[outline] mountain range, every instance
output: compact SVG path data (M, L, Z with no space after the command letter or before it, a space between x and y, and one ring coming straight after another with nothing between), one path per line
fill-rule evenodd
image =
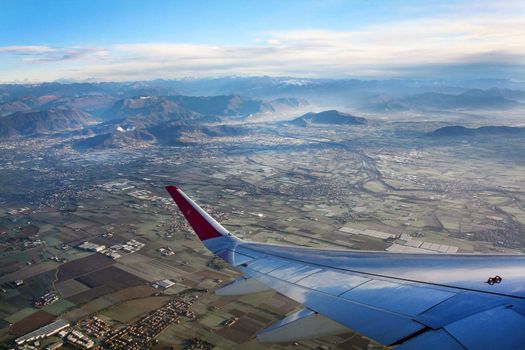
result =
M240 135L247 132L245 128L234 126L247 122L258 123L299 116L292 120L279 124L306 127L344 125L363 125L368 121L364 118L330 109L319 113L303 113L309 105L306 98L318 103L316 109L325 105L342 105L349 109L387 113L395 111L440 111L470 109L498 109L521 108L525 102L525 85L514 81L494 80L472 81L375 80L339 79L309 79L282 77L231 77L212 79L190 79L116 83L80 83L6 84L0 85L0 138L21 137L59 133L75 137L74 146L79 149L120 147L127 144L138 145L155 143L164 144L177 144L188 135L199 135L203 137ZM457 133L473 133L467 129Z
M0 137L16 137L40 134L48 134L81 128L94 124L97 120L102 123L92 126L79 135L98 135L112 133L120 127L123 131L145 129L175 121L176 126L194 126L212 122L216 123L233 119L240 119L263 113L277 113L295 109L301 106L308 105L306 101L293 98L282 98L274 100L259 100L233 95L209 96L149 96L129 97L117 100L110 96L58 97L54 95L48 95L41 97L27 97L1 104L0 111L6 115L0 116ZM115 140L124 140L130 137L139 138L140 133L126 135L115 133ZM83 111L72 107L83 107Z
M525 83L518 80L490 79L463 80L459 79L395 79L379 80L339 79L323 79L259 76L261 77L233 77L194 79L160 80L129 82L73 83L13 84L0 84L0 115L7 113L2 113L2 104L25 99L47 96L55 99L54 105L50 103L47 107L56 107L70 103L70 107L97 114L103 109L110 108L113 101L140 96L219 96L240 95L250 99L271 100L290 97L307 100L320 106L352 106L382 112L404 108L420 108L417 98L422 97L436 108L482 108L488 104L480 99L474 99L475 95L490 98L498 97L521 103L525 103ZM512 102L495 100L493 103L511 106ZM438 95L424 96L427 92ZM91 108L90 112L83 108Z
M488 90L469 90L459 94L452 94L432 92L410 95L400 98L379 97L370 100L370 103L366 107L367 110L377 112L401 111L416 110L445 110L468 109L505 109L517 107L521 105L521 103L510 98L525 99L525 92L519 91L494 89Z

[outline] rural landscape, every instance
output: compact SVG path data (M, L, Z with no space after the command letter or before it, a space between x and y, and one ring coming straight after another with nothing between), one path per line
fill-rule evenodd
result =
M34 349L75 348L116 349L382 349L381 345L354 333L288 344L261 344L254 338L258 332L301 306L272 291L241 297L218 297L212 292L240 274L206 251L163 188L169 184L180 187L236 236L253 241L326 248L428 253L522 253L525 248L525 129L523 125L525 85L501 80L432 82L405 80L368 81L277 78L266 77L151 81L131 83L59 83L0 85L0 285L0 340L6 348Z

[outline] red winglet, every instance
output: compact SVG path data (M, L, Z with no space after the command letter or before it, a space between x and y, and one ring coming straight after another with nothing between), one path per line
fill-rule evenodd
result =
M166 189L169 193L187 220L201 241L213 238L220 237L228 232L228 231L219 224L208 214L178 188L174 186L166 186Z

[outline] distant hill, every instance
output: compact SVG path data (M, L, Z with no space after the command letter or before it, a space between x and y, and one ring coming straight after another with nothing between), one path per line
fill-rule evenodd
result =
M98 118L106 111L113 106L118 99L112 96L98 95L85 95L87 96L73 97L62 97L48 103L45 107L50 107L68 109L76 109L81 110L90 114Z
M157 139L159 144L174 145L184 143L181 139L184 135L186 140L191 140L192 137L202 137L207 138L225 136L238 136L246 134L247 130L243 127L237 126L222 125L206 126L194 124L175 122L168 122L148 128L148 131L154 135Z
M153 144L174 145L179 145L191 142L192 137L202 137L207 138L225 136L237 136L245 134L247 132L243 127L224 125L207 126L185 122L175 121L157 124L149 128L126 130L119 126L115 130L87 138L73 143L73 147L78 150L96 150L145 146Z
M82 111L70 109L48 109L48 110L29 112L19 112L6 116L0 118L0 137L27 136L37 134L45 134L80 128L94 122L90 115Z
M363 108L368 111L373 112L398 112L410 110L411 106L397 99L394 99L388 96L380 95L369 99L364 104Z
M141 119L146 124L152 124L172 119L185 120L196 119L198 114L181 106L170 97L165 97L147 96L149 97L126 98L118 101L102 115L103 119L108 120L122 120L128 118L132 118L136 120Z
M271 102L246 98L238 95L220 95L218 96L205 96L201 97L187 96L175 96L174 98L179 105L203 115L224 116L238 116L240 117L269 110L274 111L274 109Z
M465 91L459 94L453 94L433 92L428 92L397 98L390 98L387 96L379 96L369 100L366 110L380 112L416 110L437 109L442 110L465 109L506 109L520 106L520 102L516 101L523 99L525 94L523 91L493 88L487 90L473 89Z
M272 101L255 100L236 95L204 96L177 96L148 96L122 99L118 101L101 116L105 120L118 120L125 119L146 127L162 122L173 120L195 120L207 122L219 121L228 117L236 117L240 118L249 116L253 114L268 112L275 112L283 108L295 108L306 102L291 98L283 98Z
M367 120L365 118L353 116L353 115L335 110L322 111L324 112L314 113L311 112L286 123L297 126L306 127L310 125L362 125L367 124Z
M506 98L498 95L488 93L482 94L476 94L468 91L458 95L454 95L438 93L427 93L410 96L400 99L400 102L413 106L428 108L441 108L446 109L469 108L477 109L484 108L492 109L493 108L508 108L517 106L518 102Z
M491 88L486 90L478 89L472 89L464 92L463 95L467 96L488 97L502 97L506 99L521 101L525 100L525 91L508 89L496 88Z
M18 112L26 112L32 110L30 109L32 108L22 101L18 100L14 100L16 101L11 101L0 104L0 118L1 116L5 116Z
M249 117L271 114L293 110L308 103L304 100L293 98L281 98L274 100L259 100L242 97L237 95L203 96L147 96L116 99L111 96L103 96L92 93L85 96L70 96L58 97L52 94L40 97L20 97L16 102L12 101L3 103L4 111L21 110L54 106L43 110L12 113L0 121L0 136L28 136L60 131L72 130L71 136L101 136L85 143L79 143L75 146L88 149L100 147L104 148L119 147L128 141L132 143L144 136L137 132L124 135L118 133L138 130L153 131L164 136L168 130L174 131L184 128L186 133L192 132L190 127L194 128L194 132L204 136L218 136L236 132L235 128L223 125L219 127L204 126L211 123L218 124L231 119L245 119ZM101 123L90 126L84 130L76 130L96 122L90 115L75 108L65 108L74 106L96 113L97 120L103 119ZM173 137L161 137L159 142L173 142Z
M436 130L427 134L428 136L439 137L454 137L473 136L496 135L525 136L525 127L494 126L487 126L476 128L469 128L462 126L446 126L448 127L443 127Z
M41 95L43 96L29 97L23 97L0 103L0 116L4 116L12 114L18 112L23 112L41 110L52 108L52 106L45 106L58 98L54 95ZM64 109L75 109L73 108L61 108Z
M152 134L147 131L142 129L143 130L122 131L118 131L98 135L82 140L74 142L73 147L78 150L85 150L89 149L92 150L113 149L127 147L138 147L150 145L156 141L156 139Z

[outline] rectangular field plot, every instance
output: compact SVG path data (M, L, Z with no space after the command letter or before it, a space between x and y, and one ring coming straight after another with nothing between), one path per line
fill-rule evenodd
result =
M115 292L122 289L130 287L143 285L147 284L147 281L141 278L113 266L110 266L105 268L77 278L76 281L90 288L89 290L76 294L68 298L71 302L78 304L82 304L90 301L98 297Z
M69 279L78 277L109 266L114 264L114 260L111 259L101 254L96 253L89 256L66 263L60 266L57 276L58 281L64 281Z

